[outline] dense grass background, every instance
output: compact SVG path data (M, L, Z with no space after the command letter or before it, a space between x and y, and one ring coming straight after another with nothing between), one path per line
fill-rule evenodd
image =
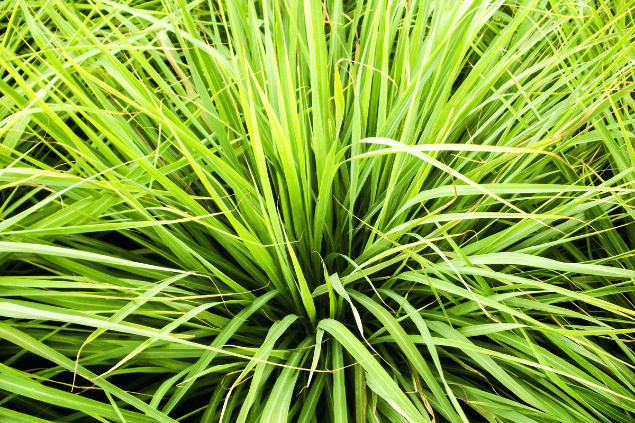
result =
M635 305L635 192L634 1L540 0L497 1L289 0L202 1L170 0L6 0L1 4L0 93L0 422L9 422L418 422L606 423L635 421Z

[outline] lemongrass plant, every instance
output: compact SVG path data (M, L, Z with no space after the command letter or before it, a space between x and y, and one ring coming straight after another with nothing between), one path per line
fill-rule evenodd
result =
M620 1L338 0L193 0L6 0L1 6L0 153L0 422L240 422L413 422L609 423L635 420L635 359L632 348L635 312L635 202L634 1Z

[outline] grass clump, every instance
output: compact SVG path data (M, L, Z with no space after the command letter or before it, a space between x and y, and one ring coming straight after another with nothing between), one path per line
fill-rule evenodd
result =
M114 1L14 0L1 4L0 193L0 421L15 422L443 422L586 423L631 421L635 418L634 293L635 100L633 94L635 3L548 0L482 1L304 0L228 1Z

